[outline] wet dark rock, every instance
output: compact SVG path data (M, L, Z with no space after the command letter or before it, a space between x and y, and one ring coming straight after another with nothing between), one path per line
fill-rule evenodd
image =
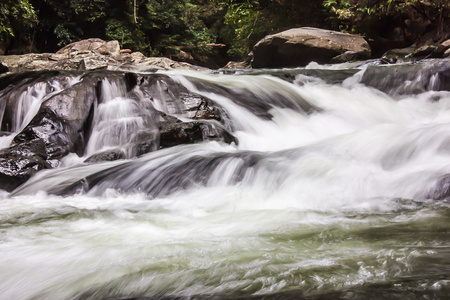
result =
M191 144L202 140L203 137L199 122L195 122L185 123L180 122L175 124L171 123L161 126L160 133L160 149L174 146L182 144Z
M427 195L426 198L436 200L450 200L450 174L443 176L437 183L435 187L432 192Z
M450 91L450 61L442 60L437 61L425 61L418 63L380 66L374 67L368 66L361 79L361 83L378 89L391 95L402 94L417 94L428 91ZM422 74L419 76L416 74Z
M136 155L139 156L147 153L152 152L159 150L159 134L158 130L149 130L138 133L137 138L138 142L136 146Z
M5 73L9 71L9 69L4 63L0 62L0 74Z
M450 39L447 40L437 45L437 47L433 52L431 55L431 57L436 58L442 58L449 57L450 55Z
M216 120L226 127L229 130L233 130L229 119L225 111L217 104L213 101L198 94L189 92L187 89L166 75L157 74L153 74L148 76L140 75L136 78L138 89L147 97L155 101L164 102L163 112L166 114L183 114L185 117L196 120L203 119L208 120L212 119ZM163 120L166 120L163 115Z
M5 131L13 130L11 123L14 122L14 116L17 109L18 99L22 93L28 90L34 90L37 85L45 84L46 93L51 93L51 85L47 83L50 81L58 82L61 87L64 88L68 86L68 76L64 72L54 71L44 71L42 72L30 72L6 74L0 78L0 98L2 99L0 103L0 116L1 114L2 104L4 109L3 120L0 118L2 130Z
M415 44L409 47L400 49L392 49L386 52L382 57L387 57L399 59L410 59L416 60L426 58L443 58L447 57L446 53L450 48L450 40L446 40L439 43L434 43L428 44L428 43L419 47Z
M238 144L238 141L227 129L217 122L198 121L190 122L183 122L179 120L173 120L160 123L158 132L148 132L147 135L148 139L140 143L137 147L137 155L141 155L153 151L184 144L191 144L204 141L209 141L213 140L228 143L228 144L233 143Z
M111 150L105 151L98 153L97 153L91 156L84 161L86 163L95 163L107 161L113 161L125 158L125 154L122 150L118 149L115 149Z
M409 54L412 57L426 57L432 54L437 48L436 46L432 45L425 45L413 51Z
M2 150L0 154L0 189L4 189L10 191L26 181L34 174L41 169L52 168L58 165L58 160L68 154L76 151L80 144L78 131L73 127L73 123L58 116L55 112L44 106L26 127L18 134L14 138L10 147Z
M53 111L58 118L64 120L64 123L70 123L70 125L76 132L81 132L92 107L97 100L97 90L100 86L102 81L106 76L106 74L101 72L93 72L89 73L84 73L80 79L81 80L66 88L62 91L52 96L43 102L41 109L47 109ZM113 78L118 76L123 77L123 74L119 73L111 73L107 75Z
M13 140L13 145L24 144L38 140L43 142L45 146L46 158L53 159L61 158L69 153L74 151L78 136L77 132L73 128L66 120L59 118L52 110L45 108L40 111L26 127L23 131L16 135L16 136Z
M295 97L298 98L294 101L287 96L277 92L268 94L263 93L260 91L237 87L230 88L220 85L213 85L208 82L205 82L201 80L195 80L197 81L192 81L200 91L212 92L233 100L237 104L247 109L259 117L265 119L271 119L272 117L270 111L274 106L278 107L287 108L307 113L311 113L318 110L318 108L301 98L296 93ZM288 73L280 72L279 76L284 76Z
M51 168L50 164L47 160L47 153L44 142L40 139L35 139L27 142L15 145L9 148L0 150L0 189L3 189L7 191L12 191L26 181L33 175L42 169Z
M86 192L95 187L98 189L93 193L101 193L105 190L110 188L119 190L123 192L130 192L137 191L146 193L152 197L167 195L177 190L182 190L194 185L202 185L206 184L218 167L231 161L237 162L238 164L229 177L229 183L232 184L242 181L244 177L247 178L254 175L251 168L264 162L265 156L257 153L249 152L242 152L240 153L216 153L205 156L201 155L184 156L176 155L173 160L167 160L164 164L147 167L146 163L148 159L153 159L145 156L133 160L127 161L119 165L105 169L77 181L69 186L65 185L55 186L50 187L47 192L54 194L65 195L72 194L76 191ZM136 167L145 165L138 174L136 174Z
M58 81L63 90L51 96L42 103L40 109L30 122L13 139L10 147L2 150L0 177L4 179L0 183L0 189L11 190L27 180L39 170L58 166L58 160L70 153L74 152L80 154L84 152L84 137L91 107L95 98L95 87L99 79L95 74L90 77L86 76L82 84L69 84L70 79L64 74L57 72L44 72L42 73L30 73L20 74L3 77L0 84L3 88L0 92L0 98L5 104L2 121L2 130L20 130L20 128L12 128L15 123L15 112L20 94L27 89L37 84L46 84L45 89L48 94L52 93L51 86L46 82L50 77Z
M162 125L159 134L159 147L160 149L182 144L190 144L206 140L213 140L222 141L226 143L237 143L237 139L223 127L218 124L196 121L198 122L181 122L165 124Z

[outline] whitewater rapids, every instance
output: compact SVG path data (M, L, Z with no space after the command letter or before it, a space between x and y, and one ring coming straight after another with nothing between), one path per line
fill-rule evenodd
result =
M3 192L0 197L0 299L105 299L151 297L238 299L278 295L282 298L320 297L337 298L352 295L362 298L388 297L392 295L442 297L450 292L450 204L446 201L429 199L437 181L450 173L450 92L430 89L418 93L388 92L359 83L363 70L340 83L330 83L318 77L298 74L291 83L269 74L209 74L189 72L162 72L191 91L213 100L225 109L239 144L226 144L214 141L178 146L146 154L141 157L89 165L81 162L106 144L122 145L127 143L128 130L121 137L113 133L93 135L83 158L71 153L58 169L41 171L12 193ZM119 105L130 130L144 125L137 118L135 104L112 90L110 97L113 112ZM229 88L250 90L254 96L245 106L212 89L200 88L199 81ZM261 117L252 110L252 105L273 94L286 100L271 103L270 119ZM12 137L1 137L0 143L6 148ZM30 118L22 112L21 124ZM162 101L156 109L165 110ZM87 180L90 187L82 188Z

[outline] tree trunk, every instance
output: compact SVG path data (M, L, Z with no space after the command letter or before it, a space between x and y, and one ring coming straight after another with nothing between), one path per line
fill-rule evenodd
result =
M136 24L137 22L137 5L136 1L138 0L134 0L134 20Z

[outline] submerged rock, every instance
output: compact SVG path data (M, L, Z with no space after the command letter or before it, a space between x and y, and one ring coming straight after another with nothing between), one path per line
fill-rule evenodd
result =
M197 121L195 122L187 122L187 123L179 121L174 123L172 122L162 124L159 133L159 149L161 149L183 144L190 144L206 140L215 140L222 141L226 143L231 143L233 142L237 144L237 139L222 126L217 124Z
M102 153L97 153L91 156L84 161L86 163L94 163L108 161L113 161L126 158L125 157L125 153L120 149L112 149L114 150L109 150L101 152Z
M317 28L305 27L300 28L295 28L275 34L267 36L258 42L253 49L253 56L252 67L257 68L269 68L292 67L304 66L313 61L320 63L341 62L353 60L362 60L371 58L371 50L369 44L361 36Z
M157 129L139 133L137 140L140 141L137 145L136 150L138 156L149 152L184 144L191 144L204 141L209 141L213 140L223 142L228 144L233 143L238 144L238 140L222 125L216 121L211 121L201 120L189 122L184 122L174 117L168 116L164 116L164 121L159 124Z
M436 184L432 192L428 194L426 198L436 200L450 200L450 174L443 176Z

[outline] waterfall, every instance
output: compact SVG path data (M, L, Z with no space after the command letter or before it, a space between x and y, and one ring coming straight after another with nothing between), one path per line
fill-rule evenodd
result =
M97 152L113 147L118 147L125 146L132 140L134 133L144 128L144 120L138 113L139 108L133 99L127 98L124 83L122 82L110 82L105 78L102 83L102 97L95 113L92 133L86 151L86 155L91 155Z
M61 78L57 78L41 81L40 77L35 80L22 80L22 82L16 83L15 89L8 92L9 88L5 89L7 92L2 95L2 101L0 105L0 118L1 130L10 133L17 134L26 127L30 122L39 110L43 102L68 87L76 84L81 81L79 76L64 76ZM12 140L13 136L11 134L8 136L4 135L0 137L0 149L8 147ZM8 102L9 104L10 117L5 121L5 113Z
M0 193L0 266L0 299L211 299L324 298L409 296L444 298L450 290L448 275L450 264L448 182L450 171L450 94L448 87L448 59L409 65L377 66L372 63L335 66L310 65L300 69L213 72L171 71L138 74L106 73L85 74L72 83L40 82L33 85L34 93L22 87L16 103L24 103L15 133L21 131L40 110L29 103L33 100L51 107L59 95L69 95L74 86L85 86L95 98L85 110L90 115L78 123L85 142L83 151L62 157L59 167L42 169L13 191ZM164 140L194 131L193 123L203 128L196 139L162 148ZM125 153L118 160L89 162L88 158L115 149ZM227 131L235 138L226 142L216 135ZM3 92L10 100L13 90ZM146 152L138 150L151 143Z

